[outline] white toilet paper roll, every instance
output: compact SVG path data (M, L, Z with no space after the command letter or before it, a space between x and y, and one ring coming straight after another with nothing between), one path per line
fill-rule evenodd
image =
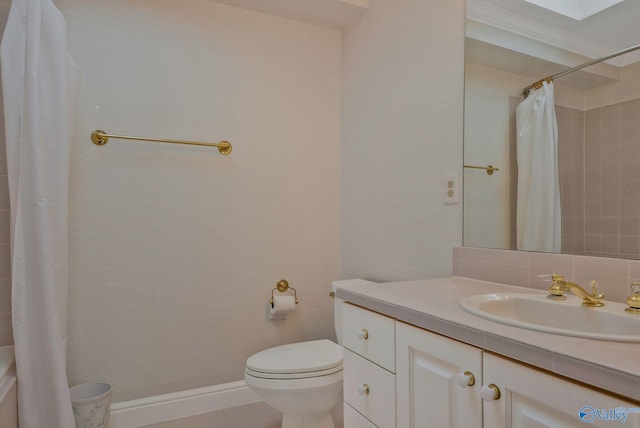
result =
M294 296L283 295L281 296L273 296L273 304L270 305L270 318L286 318L286 315L294 311L296 306Z

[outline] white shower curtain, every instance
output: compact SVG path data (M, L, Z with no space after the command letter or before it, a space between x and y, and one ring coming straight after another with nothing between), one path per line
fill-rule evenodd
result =
M74 424L66 373L66 342L68 262L68 193L69 153L78 73L66 50L66 21L50 0L13 0L0 49L0 60L4 98L7 156L11 214L12 312L18 383L19 423L21 428L72 428Z
M554 91L553 84L544 82L542 88L532 91L529 95L516 109L518 182L517 195L517 249L522 250L548 252L561 252L561 213L558 162L558 134L554 103Z

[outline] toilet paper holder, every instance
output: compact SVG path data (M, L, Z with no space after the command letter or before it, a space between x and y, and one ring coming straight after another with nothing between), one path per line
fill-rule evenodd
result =
M292 287L290 287L288 281L284 279L282 279L276 284L276 288L272 288L272 293L270 301L271 306L273 307L274 303L274 293L277 289L280 293L284 293L288 291L288 290L292 290L295 301L295 304L298 304L298 301L296 289Z

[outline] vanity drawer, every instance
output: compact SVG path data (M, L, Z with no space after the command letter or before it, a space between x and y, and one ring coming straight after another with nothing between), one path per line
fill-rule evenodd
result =
M378 428L350 406L344 402L344 427L347 428Z
M345 348L343 361L344 367L343 373L344 379L344 401L380 428L395 428L396 411L395 402L395 375L346 349Z
M342 323L343 343L346 348L385 368L391 372L395 372L395 320L379 314L347 303L343 304L343 318Z

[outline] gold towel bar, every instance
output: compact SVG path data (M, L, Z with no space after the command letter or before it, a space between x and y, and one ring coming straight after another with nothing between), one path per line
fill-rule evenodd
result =
M485 166L487 167L482 166L464 165L464 168L478 169L482 169L487 171L485 172L489 175L492 175L495 171L499 171L499 168L495 167L491 165Z
M142 137L127 136L107 134L105 131L99 130L95 130L91 135L91 141L98 146L104 145L108 142L109 138L125 139L143 141L147 141L168 143L203 146L214 147L218 148L219 153L223 155L227 155L231 153L232 149L232 145L227 141L222 141L219 143L210 143L189 141L166 139L161 139Z

